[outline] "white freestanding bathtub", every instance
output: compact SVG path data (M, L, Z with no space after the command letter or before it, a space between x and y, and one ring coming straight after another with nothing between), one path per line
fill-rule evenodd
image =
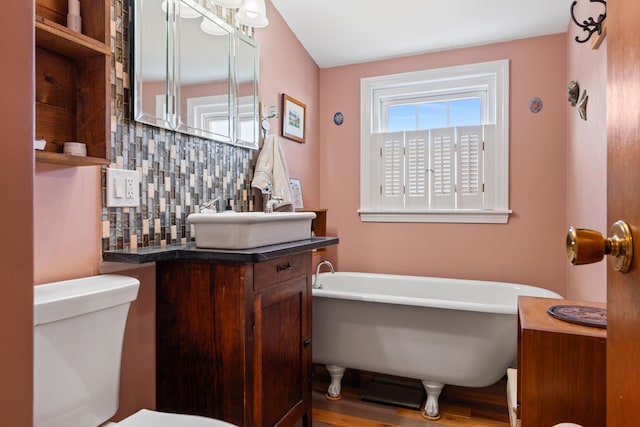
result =
M515 362L517 347L517 299L519 295L563 298L554 292L541 288L510 283L380 274L338 272L315 274L313 292L313 363L325 364L332 378L327 395L328 399L338 399L341 394L341 379L346 367L421 380L427 393L424 416L429 419L439 419L438 398L444 384L468 387L484 387L495 383L505 375L507 368Z

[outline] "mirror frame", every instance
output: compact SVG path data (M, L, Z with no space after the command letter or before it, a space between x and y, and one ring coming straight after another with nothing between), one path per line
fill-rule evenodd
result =
M132 3L133 8L130 37L132 49L131 56L132 60L130 65L133 78L132 109L131 116L135 122L139 122L166 129L173 129L172 123L170 119L170 115L166 108L169 104L168 100L171 95L170 90L170 79L168 65L168 52L170 49L169 43L170 23L169 17L170 13L170 7L165 12L164 33L165 33L163 49L165 53L163 60L164 64L164 75L158 79L158 84L164 79L164 95L156 95L156 103L159 98L164 98L164 106L163 114L158 114L157 104L154 104L154 108L144 108L143 104L143 83L142 74L144 70L143 65L143 46L144 40L141 31L137 31L138 27L143 25L142 21L144 13L145 7L149 7L150 2L144 6L143 0L134 0Z
M253 39L240 32L237 32L234 44L234 74L233 78L234 84L234 98L236 101L234 106L235 116L234 125L236 131L234 135L236 145L254 149L259 149L260 137L260 127L258 85L259 77L259 46ZM249 45L248 47L253 49L252 60L252 69L253 75L251 79L252 94L244 96L242 96L242 74L247 72L238 68L242 61L238 59L241 55L240 48L243 44ZM242 139L241 124L245 117L251 117L253 124L251 128L251 137L248 139ZM252 101L243 105L242 100L252 96Z
M162 115L156 108L155 113L143 109L143 91L141 75L143 68L143 33L137 30L144 10L143 0L133 0L131 46L133 46L131 73L134 77L133 86L132 117L134 121L206 139L252 149L259 149L259 103L258 98L259 58L259 46L254 40L225 22L213 12L205 8L196 0L166 0L167 7L165 25L165 96L165 108ZM229 47L227 54L229 70L228 87L228 104L229 136L212 134L206 129L198 129L181 122L180 117L180 59L177 51L180 41L179 26L176 20L176 5L181 2L199 12L205 19L209 19L228 31ZM239 61L236 56L242 42L253 48L253 101L249 113L240 110L240 81ZM253 138L245 140L239 138L241 117L249 114L253 119ZM161 2L154 2L157 8Z
M176 0L177 4L185 5L200 14L201 17L177 19L173 37L175 47L173 57L175 70L173 86L176 97L174 105L175 109L175 116L174 129L178 132L226 143L234 143L233 105L234 93L233 95L232 52L235 38L233 28L213 13L192 0ZM212 70L209 74L210 81L204 83L205 88L197 91L197 96L189 97L185 94L191 82L185 79L185 75L190 70L188 65L204 61L206 69ZM211 116L217 116L219 120L225 115L226 128L217 133L212 131L206 126L194 126L199 121L195 114L190 114L190 103L194 110L200 109L202 117ZM203 22L206 19L227 33L216 36L208 35L198 27L193 34L193 23ZM206 59L223 62L226 52L226 62L223 66L223 74L219 75L213 71L215 64L211 63L206 64ZM217 51L207 57L209 47L214 45L214 42L224 46L219 56ZM221 93L215 94L211 87L217 82L224 89ZM203 41L197 40L188 40L187 36L203 37ZM213 40L211 45L207 46L204 41Z

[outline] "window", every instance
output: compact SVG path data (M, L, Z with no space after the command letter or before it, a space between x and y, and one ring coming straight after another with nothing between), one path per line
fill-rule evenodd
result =
M508 207L508 60L361 79L361 206L359 212L362 221L397 222L460 222L507 223L509 212Z
M216 96L197 97L187 98L187 122L189 127L195 130L194 134L212 138L223 138L222 136L230 134L231 130L229 119L228 102L228 97L224 95L214 95ZM246 96L244 97L238 97L237 112L238 123L235 129L235 138L231 140L236 142L243 141L251 145L255 143L257 136L253 111L254 111L253 96Z
M193 97L187 99L187 125L193 130L196 135L212 138L220 138L223 140L232 140L229 136L231 133L231 128L229 120L229 100L227 95L214 95L213 96Z

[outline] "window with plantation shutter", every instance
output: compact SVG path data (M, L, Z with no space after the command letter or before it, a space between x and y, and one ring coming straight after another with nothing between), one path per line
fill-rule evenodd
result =
M375 151L379 152L380 182L380 208L387 209L428 210L484 209L484 177L483 173L485 137L492 137L494 125L484 125L435 129L431 130L384 133L374 135L376 147Z
M362 221L403 222L462 222L507 223L510 212L508 208L508 60L373 78L362 79L361 182L361 205L359 212Z

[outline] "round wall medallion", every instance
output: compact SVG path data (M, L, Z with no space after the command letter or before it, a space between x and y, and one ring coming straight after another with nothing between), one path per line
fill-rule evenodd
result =
M542 108L543 107L543 103L541 99L537 97L535 97L531 99L529 106L530 111L534 113L538 113Z
M343 124L344 120L344 117L342 113L340 112L336 112L334 115L333 119L335 124L339 126Z

